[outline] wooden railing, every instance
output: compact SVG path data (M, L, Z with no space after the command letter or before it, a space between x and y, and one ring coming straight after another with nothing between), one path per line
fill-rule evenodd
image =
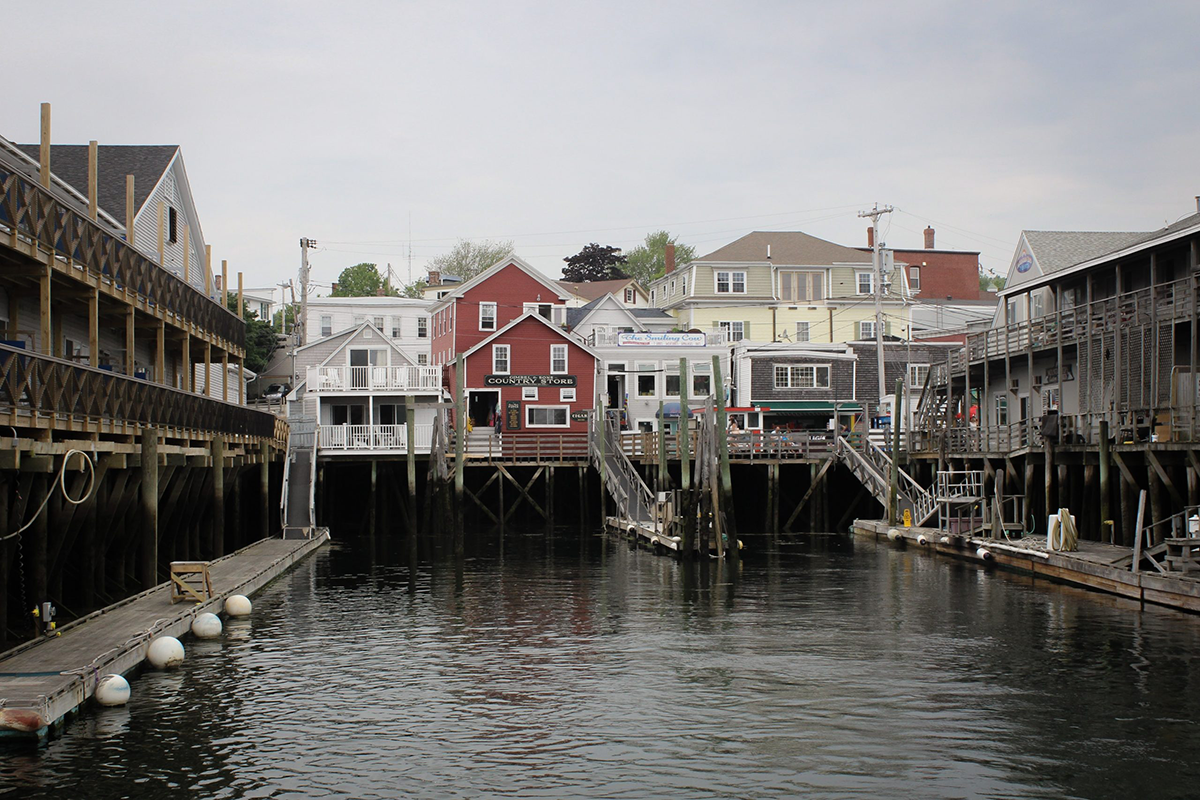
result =
M817 459L829 456L834 450L836 435L830 431L739 431L728 434L730 459L741 461L805 459ZM659 451L658 432L626 432L621 435L621 447L629 458L657 460ZM665 438L667 460L679 460L679 442L677 434L668 434ZM693 455L696 451L696 434L692 430L689 450Z
M127 433L148 426L173 430L183 434L191 432L268 438L286 442L286 424L275 415L166 386L0 344L0 424L11 426Z
M322 392L384 391L398 393L411 392L441 392L442 371L439 367L419 366L322 366L307 368L307 391Z
M320 450L365 451L386 450L407 452L407 424L350 425L319 425L318 446ZM433 424L414 424L414 453L429 453L431 448Z
M558 433L546 432L506 432L498 436L490 436L484 441L473 441L468 437L465 452L473 460L482 459L504 463L521 462L543 463L550 462L574 462L587 461L589 456L588 433L571 431Z
M7 154L0 153L0 229L12 238L30 241L113 287L173 316L182 323L190 323L241 348L245 338L243 321L223 306L159 265L71 204L61 200L12 165Z

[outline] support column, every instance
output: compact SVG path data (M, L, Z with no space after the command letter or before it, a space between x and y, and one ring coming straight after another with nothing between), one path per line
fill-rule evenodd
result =
M223 554L224 550L225 522L225 500L224 496L225 466L225 442L223 437L215 436L210 445L212 468L211 521L208 559L216 558Z
M455 384L455 467L454 498L456 506L456 516L461 514L464 494L464 473L465 443L467 432L466 418L465 359L460 352L456 357Z
M155 361L154 370L155 370L154 381L160 385L165 384L165 321L159 320L156 330Z
M408 496L408 507L411 511L409 523L415 529L417 520L416 505L417 492L416 485L415 432L415 398L408 395L405 399L406 445L406 464Z
M181 365L183 374L180 385L183 390L190 392L194 391L194 372L192 368L191 359L190 344L191 334L185 331L182 342L181 353Z
M212 361L211 356L211 343L206 341L204 344L204 363L205 367L204 372L204 394L209 397L212 397L211 376Z
M136 210L135 203L135 180L132 174L126 174L125 221L125 237L127 244L134 245L134 219ZM125 288L127 292L131 291L131 287L127 285Z
M1111 498L1111 464L1109 430L1109 422L1105 420L1099 420L1099 484L1100 534L1102 543L1111 543L1115 540L1113 519L1110 506Z
M158 434L153 428L147 428L142 431L140 439L141 471L141 491L142 523L140 557L140 572L143 589L157 585L158 505L159 492L158 455Z
M229 355L228 351L222 351L221 389L222 401L228 402L229 398L228 386L229 362Z
M51 103L41 103L39 162L39 179L42 186L48 190L51 186Z
M99 349L99 314L98 305L99 289L93 288L88 296L88 340L89 366L98 367Z
M377 532L377 512L378 502L377 481L378 461L373 458L370 461L370 485L368 513L368 532L369 536L374 537Z
M30 593L27 600L31 604L39 604L49 599L48 572L48 514L44 509L33 521L31 526L23 535L22 547L26 548L26 557L29 563ZM51 476L39 474L34 477L31 486L31 495L25 507L27 514L40 508L50 489ZM31 609L22 609L22 614L28 614Z
M126 348L125 359L125 369L126 375L132 377L134 373L135 363L135 309L131 306L126 309L125 336L125 344Z
M51 267L45 266L39 278L39 292L40 344L39 351L46 355L53 356L57 355L56 348L52 333L51 293Z
M259 533L261 539L269 538L271 534L270 474L271 458L271 447L269 443L264 441L259 446L261 462L259 472L260 516L260 528ZM315 467L315 463L309 467Z

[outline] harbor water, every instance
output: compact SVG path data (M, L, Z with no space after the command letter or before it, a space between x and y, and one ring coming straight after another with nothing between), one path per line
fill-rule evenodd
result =
M179 671L143 673L132 680L133 699L125 709L89 708L48 743L0 748L0 798L233 798L656 797L1187 798L1199 795L1200 618L863 541L823 535L771 549L767 537L747 537L751 548L737 572L723 564L688 565L588 533L512 533L473 546L462 563L430 557L410 566L403 537L344 538L266 588L248 621L230 620L218 641L187 640L188 660Z

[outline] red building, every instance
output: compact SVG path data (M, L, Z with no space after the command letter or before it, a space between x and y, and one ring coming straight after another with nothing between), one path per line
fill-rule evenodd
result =
M432 330L431 347L433 365L451 365L458 353L464 353L526 313L537 313L552 323L562 325L565 321L565 309L570 296L565 289L516 256L510 256L474 278L461 284L451 292L437 301L430 309Z
M476 428L489 426L496 430L532 433L587 432L586 412L594 406L597 356L564 330L537 313L528 312L464 352L464 384L466 388L468 416ZM446 367L453 385L457 385L455 365Z
M924 249L904 249L892 248L896 262L907 264L909 286L918 299L925 301L977 301L989 299L979 286L979 251L940 250L935 248L935 230L928 226L924 232ZM857 249L869 252L872 246L872 230L867 228L868 247Z

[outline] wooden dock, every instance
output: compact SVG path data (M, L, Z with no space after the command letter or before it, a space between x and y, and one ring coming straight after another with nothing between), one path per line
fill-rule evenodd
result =
M167 582L61 627L58 637L33 640L0 655L0 735L45 737L51 729L60 726L66 716L79 708L93 693L100 678L109 673L127 674L143 662L152 637L163 635L179 637L190 630L192 619L201 612L222 613L225 598L234 594L251 595L330 540L328 529L320 529L318 535L308 539L264 539L209 563L214 597L203 604L171 603L171 585Z
M1050 552L1017 547L1004 541L949 534L934 528L896 527L901 537L896 543L981 564L986 563L1000 568L1154 604L1200 614L1200 581L1183 573L1136 572L1130 571L1131 548L1080 539L1078 552ZM886 540L890 527L885 521L855 520L852 530L855 534ZM977 553L981 547L992 556L987 560ZM922 546L917 540L923 533L928 543Z

